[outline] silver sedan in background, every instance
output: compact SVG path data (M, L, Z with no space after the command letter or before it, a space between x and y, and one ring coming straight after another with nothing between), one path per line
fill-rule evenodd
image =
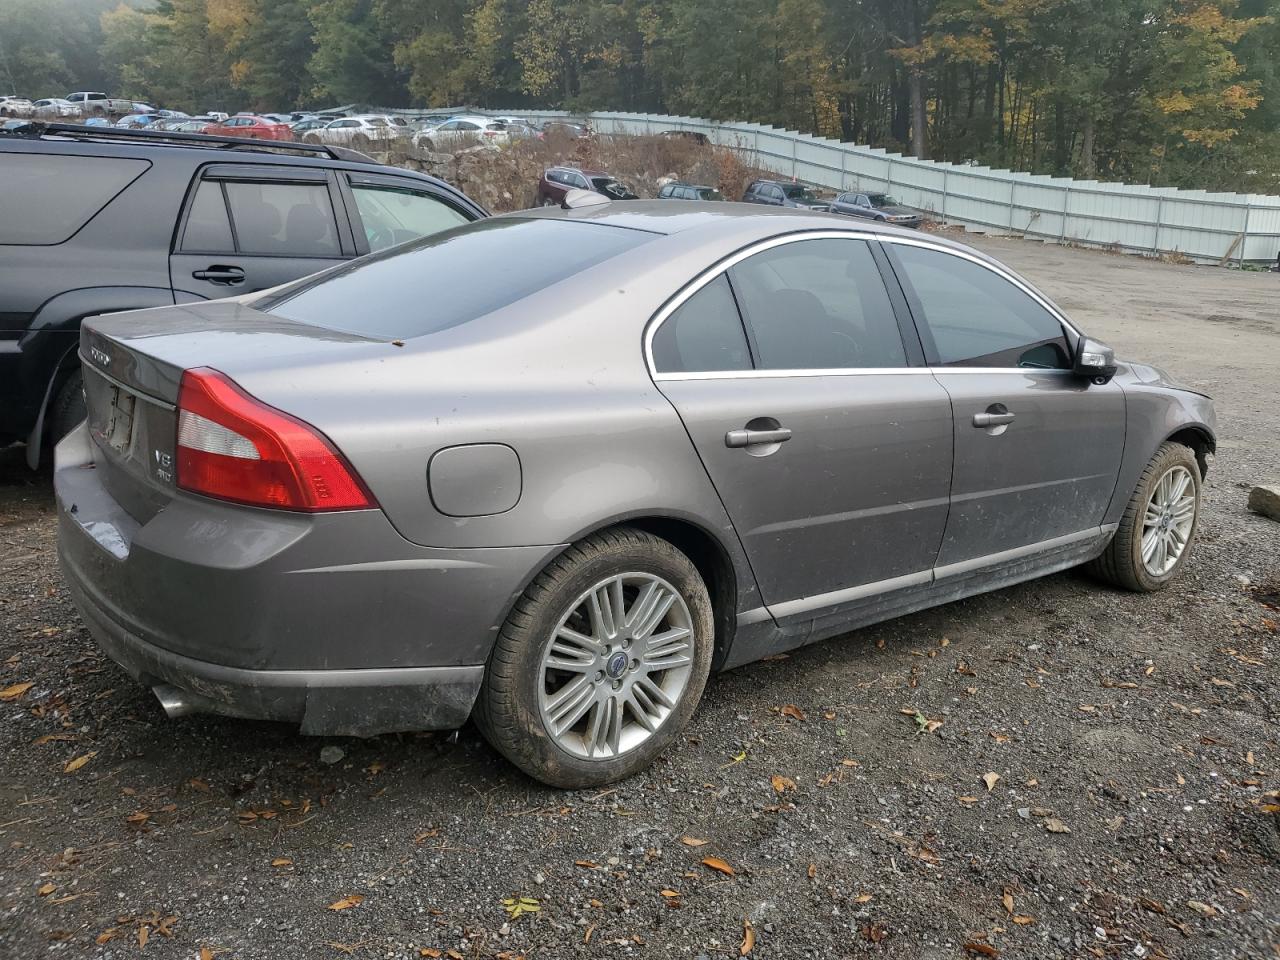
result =
M80 342L89 417L57 449L60 558L73 596L100 645L175 713L198 711L289 721L311 734L454 728L473 716L494 747L533 777L568 788L605 783L641 770L674 741L695 709L709 674L875 622L1085 563L1111 584L1142 592L1165 588L1189 559L1216 425L1211 401L1142 362L1118 362L1029 284L991 258L943 239L812 212L723 203L598 201L576 209L520 212L455 228L257 295L87 319Z

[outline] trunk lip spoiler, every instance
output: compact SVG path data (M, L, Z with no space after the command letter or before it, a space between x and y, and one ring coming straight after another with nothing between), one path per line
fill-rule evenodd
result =
M168 411L177 411L177 405L156 397L144 392L136 386L132 386L120 380L104 370L100 365L91 363L81 350L80 357L82 365L86 370L92 370L94 374L104 379L118 388L145 401Z

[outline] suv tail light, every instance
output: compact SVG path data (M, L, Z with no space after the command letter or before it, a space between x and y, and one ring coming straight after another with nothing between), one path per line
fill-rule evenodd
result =
M261 507L310 512L375 508L375 500L345 458L313 427L252 397L225 375L208 367L186 370L181 380L178 403L176 483L181 489L219 499Z

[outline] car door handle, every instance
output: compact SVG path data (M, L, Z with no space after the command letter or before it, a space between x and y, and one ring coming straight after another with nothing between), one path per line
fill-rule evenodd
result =
M243 282L245 278L245 273L243 269L235 266L217 265L212 265L206 269L193 271L192 275L193 279L203 280L223 284L235 284Z
M792 438L792 432L790 428L781 427L774 429L744 429L728 431L725 436L725 446L731 448L742 448L759 445L782 443Z
M986 428L1007 425L1013 422L1015 418L1014 413L1007 412L983 412L973 414L972 425L977 428Z

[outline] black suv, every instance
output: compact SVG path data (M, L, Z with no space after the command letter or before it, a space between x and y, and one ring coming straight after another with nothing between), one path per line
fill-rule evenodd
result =
M799 183L785 181L761 179L753 181L747 188L742 199L745 202L822 211L828 210L830 205L827 201L820 200L809 188Z
M35 466L43 444L60 437L84 417L77 345L80 322L89 315L239 295L271 287L382 248L487 216L487 212L449 184L423 174L377 164L363 155L337 147L57 124L31 124L0 138L0 413L0 444L26 439L28 462Z

